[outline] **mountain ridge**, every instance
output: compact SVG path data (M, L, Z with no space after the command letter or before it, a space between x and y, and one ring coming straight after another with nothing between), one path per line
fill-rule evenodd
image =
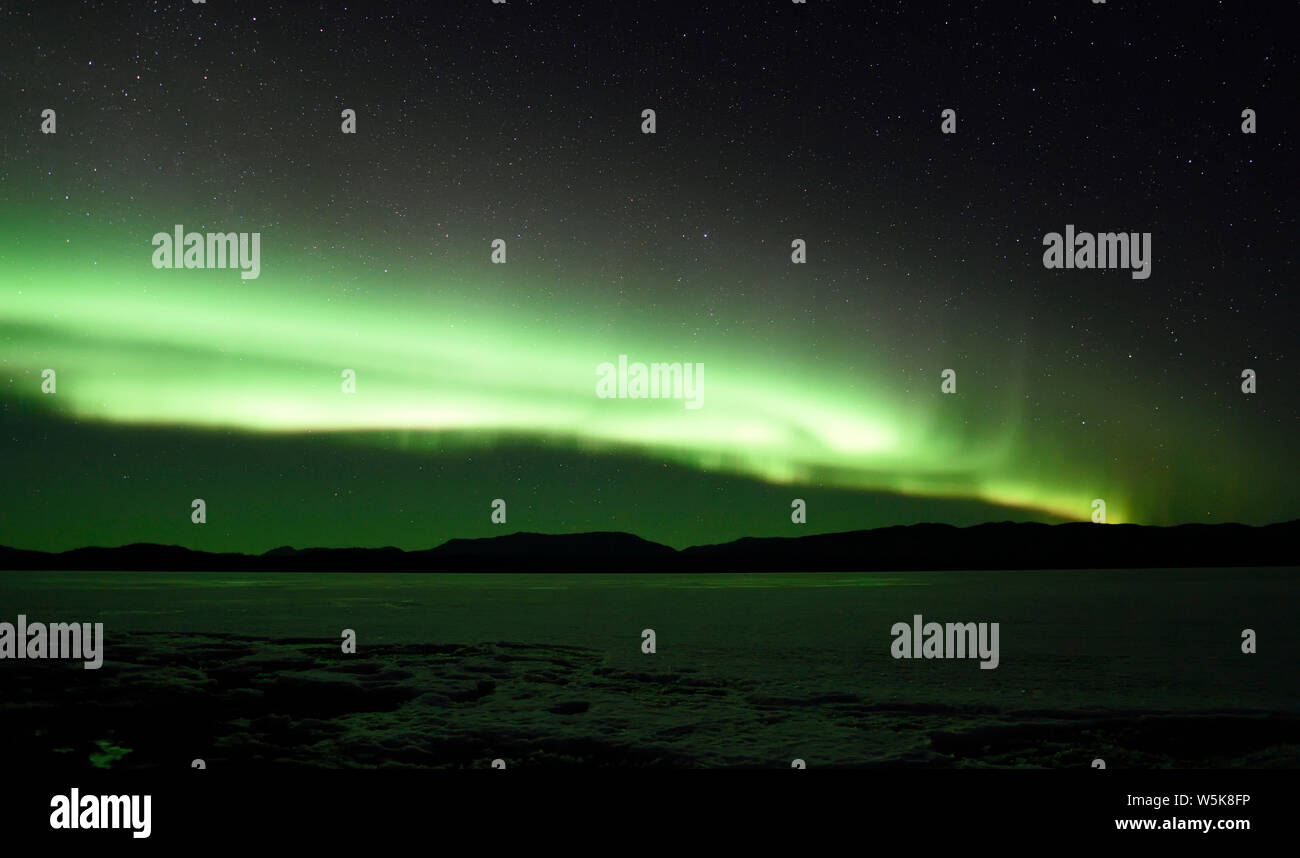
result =
M436 547L409 551L390 546L375 548L276 547L260 554L202 551L175 545L135 543L114 547L95 546L47 552L0 546L0 570L155 571L546 572L589 572L894 571L961 569L1156 568L1300 565L1300 520L1260 526L1229 523L1162 526L1124 524L1099 526L1089 523L990 522L966 527L928 523L798 536L743 537L727 542L676 549L621 531L550 534L521 531L490 537L450 539Z

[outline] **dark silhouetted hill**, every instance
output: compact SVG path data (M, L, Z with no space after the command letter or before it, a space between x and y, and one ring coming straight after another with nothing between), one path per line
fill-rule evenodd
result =
M0 569L35 570L241 571L622 572L838 571L1291 566L1299 565L1300 520L1258 527L1235 524L1192 524L1169 527L1129 525L992 523L963 528L935 523L796 537L745 538L722 544L691 547L680 551L627 533L607 532L568 534L517 533L481 539L453 539L433 549L407 552L397 548L277 548L258 555L194 551L183 547L140 543L113 548L89 547L54 553L0 547Z
M1192 524L1169 527L1075 523L1052 525L1036 523L990 523L964 528L941 524L923 524L799 537L747 538L724 544L686 548L682 553L695 568L740 569L759 571L810 568L826 571L870 570L1116 568L1291 566L1299 561L1300 520L1261 527L1232 524Z

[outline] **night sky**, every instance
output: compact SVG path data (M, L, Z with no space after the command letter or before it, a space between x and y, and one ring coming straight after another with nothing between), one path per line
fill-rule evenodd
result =
M145 541L256 553L279 545L430 547L454 536L620 529L679 547L752 535L793 535L927 521L1088 520L1099 497L1111 523L1274 522L1298 517L1296 342L1293 28L1275 16L1290 4L735 2L277 3L7 3L0 15L0 544L50 550ZM260 277L243 280L238 270L155 270L151 237L179 225L192 232L260 232ZM1151 277L1120 270L1046 270L1042 237L1073 224L1078 231L1152 233ZM596 367L619 359L704 364L701 408L673 399L598 399ZM792 498L807 500L808 524L790 522ZM191 499L206 499L208 523L190 523ZM507 501L507 525L490 523L492 499ZM356 110L357 134L341 134L342 110ZM1258 133L1241 133L1243 109L1257 111ZM57 133L41 133L43 109L57 111ZM807 264L792 263L792 240L807 241ZM956 134L940 133L945 108L956 110ZM941 393L942 370L956 371L956 394ZM490 261L495 238L507 241L507 263ZM1242 393L1242 370L1256 371L1258 392ZM645 108L656 110L657 133L641 133ZM41 393L45 368L57 371L56 393ZM356 393L341 392L342 370L356 371Z

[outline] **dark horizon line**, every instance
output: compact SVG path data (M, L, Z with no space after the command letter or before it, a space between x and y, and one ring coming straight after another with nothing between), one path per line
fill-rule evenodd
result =
M1091 522L1046 523L1001 521L965 526L931 522L796 536L741 537L727 542L675 548L622 531L594 531L552 534L524 531L487 537L451 538L432 548L409 550L394 547L296 548L285 545L256 554L211 551L142 541L114 547L90 546L54 552L0 546L0 569L106 571L606 571L860 571L942 569L1142 568L1300 565L1295 546L1300 545L1300 518L1266 525L1231 523L1187 523L1175 525L1114 524L1096 529Z
M550 532L521 530L481 537L451 537L440 543L425 548L405 549L393 545L373 546L309 546L301 548L286 544L259 552L239 551L214 551L189 547L181 544L142 541L115 545L90 545L54 551L0 544L0 551L19 551L50 556L57 556L79 551L117 551L142 547L174 549L199 554L258 558L286 551L301 553L344 551L396 551L407 555L441 550L454 543L478 543L517 537L565 538L592 536L617 536L628 537L678 553L731 545L752 540L795 540L820 537L876 533L909 528L934 527L965 531L992 526L1064 527L1095 524L1086 521L1045 522L1004 519L968 525L956 525L944 522L928 521L798 535L744 536L722 542L691 545L680 549L648 539L630 531L604 530ZM1109 527L1135 528L1154 530L1169 530L1192 527L1238 527L1258 530L1300 524L1298 518L1258 525L1235 522L1186 522L1170 525L1152 525L1127 522L1105 523Z

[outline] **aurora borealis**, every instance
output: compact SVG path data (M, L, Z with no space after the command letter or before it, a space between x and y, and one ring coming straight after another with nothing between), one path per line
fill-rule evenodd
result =
M1210 74L1206 57L1148 46L1146 63L1082 4L1070 22L1036 10L1010 60L984 51L995 25L956 13L881 12L904 38L869 59L857 52L865 22L824 10L773 9L766 23L700 7L668 20L601 20L575 10L486 3L419 13L398 33L379 7L306 15L274 4L224 13L186 4L111 13L91 3L72 21L42 9L4 11L9 43L0 219L0 427L5 459L0 544L47 549L144 541L253 552L284 544L424 547L454 536L489 535L488 502L506 498L511 531L627 530L674 546L790 532L790 498L809 500L808 533L920 521L1087 520L1093 498L1105 498L1109 522L1278 521L1296 517L1293 263L1285 221L1294 202L1271 37L1257 22L1223 36L1239 62ZM1154 234L1153 274L1043 270L1041 236L1067 223ZM261 232L261 276L244 281L235 270L154 270L149 236L176 223L196 230ZM619 357L704 364L703 408L672 401L598 399L596 367ZM1137 68L1182 80L1181 95L1145 94L1131 111L1105 112ZM1235 131L1243 98L1265 118L1254 138ZM187 519L191 497L208 498L212 523L195 529ZM963 65L925 61L958 38ZM1075 86L1070 57L1093 63L1088 87ZM940 135L939 109L954 106L959 133ZM341 109L358 110L358 135L339 134ZM40 134L39 112L58 110L58 133ZM807 239L809 263L790 263L792 239ZM657 134L639 132L643 107L658 111ZM1239 391L1242 368L1259 373L1259 393ZM508 242L508 263L490 263L492 239ZM941 371L956 371L957 394L940 393ZM57 393L40 392L45 368L57 370ZM356 393L340 392L342 370L356 371ZM1008 62L1017 70L1015 86L997 83Z

